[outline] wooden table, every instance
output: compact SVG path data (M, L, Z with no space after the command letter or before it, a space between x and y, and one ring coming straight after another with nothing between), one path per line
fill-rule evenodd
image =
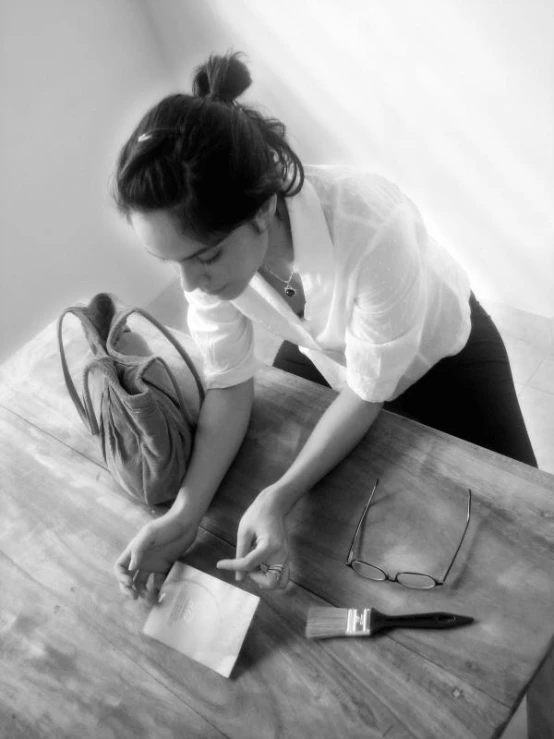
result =
M0 368L0 625L2 670L0 680L0 735L5 739L144 738L374 738L460 739L499 736L527 690L532 739L554 737L550 700L552 682L554 477L385 412L358 448L299 504L292 516L292 581L284 592L264 593L231 678L226 679L141 634L148 607L121 597L112 573L113 562L140 526L158 513L127 498L107 473L94 439L87 434L66 395L60 370L53 324ZM314 423L335 396L333 392L268 368L257 376L255 409L245 443L205 518L197 542L183 560L218 577L234 580L214 567L219 558L233 556L238 519L258 491L279 475L297 454ZM307 610L311 605L372 606L389 613L439 610L474 615L475 625L452 631L397 630L375 639L337 639L315 642L303 637ZM376 476L381 479L362 543L365 557L393 572L407 565L423 567L440 577L463 526L468 486L473 490L473 511L467 536L445 587L420 593L394 584L365 581L344 565L353 532ZM78 363L81 334L69 326L70 359Z

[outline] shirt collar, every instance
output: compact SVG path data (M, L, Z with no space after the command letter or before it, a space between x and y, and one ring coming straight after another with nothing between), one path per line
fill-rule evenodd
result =
M333 260L333 246L324 213L316 191L309 181L305 180L301 192L286 200L290 221L293 244L295 270L300 274L306 299L305 316L306 322L324 325L332 299L334 267ZM259 274L255 274L245 291L232 302L242 312L249 317L264 324L272 331L285 319L289 324L301 326L302 322L293 312L283 297L269 285ZM268 312L267 308L271 309L272 317Z
M301 276L306 300L305 313L305 321L309 326L311 334L319 340L324 337L333 301L336 273L334 247L322 206L315 188L306 180L300 193L287 201L292 233L296 268Z
M333 284L333 245L321 203L313 186L306 180L300 193L286 200L290 219L296 269L301 275L307 302L311 302Z

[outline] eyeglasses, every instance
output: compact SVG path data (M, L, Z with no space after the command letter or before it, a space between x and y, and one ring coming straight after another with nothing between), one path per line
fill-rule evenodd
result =
M471 490L468 488L467 513L467 519L458 545L442 579L438 580L428 574L416 572L398 572L394 577L390 577L383 569L367 562L354 558L354 551L358 538L379 481L377 479L356 529L345 565L350 567L359 575L369 580L397 582L405 587L416 589L430 589L444 584L461 547L469 525L471 509Z

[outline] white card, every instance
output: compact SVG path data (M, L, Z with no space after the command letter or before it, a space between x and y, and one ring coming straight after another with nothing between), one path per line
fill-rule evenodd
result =
M175 562L160 591L160 602L153 607L144 626L143 633L177 650L226 677L230 675L259 602L260 598L181 562Z

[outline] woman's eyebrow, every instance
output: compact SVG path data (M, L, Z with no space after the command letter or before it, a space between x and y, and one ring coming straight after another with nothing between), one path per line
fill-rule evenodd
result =
M149 254L160 261L165 262L174 262L176 261L181 262L185 262L190 260L218 246L222 243L224 239L223 238L220 242L204 247L193 254L188 256L182 259L174 260L176 259L165 258L155 254L148 250L146 250Z

